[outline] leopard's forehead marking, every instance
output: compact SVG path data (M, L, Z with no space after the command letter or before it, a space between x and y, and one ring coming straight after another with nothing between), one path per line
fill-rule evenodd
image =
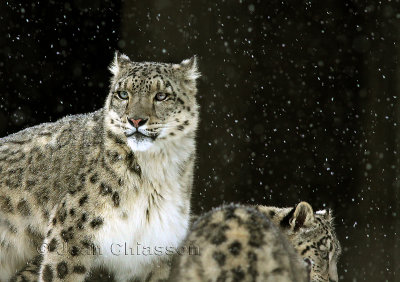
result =
M164 90L168 92L173 92L172 81L176 80L173 71L174 69L172 64L158 63L132 63L131 65L124 68L121 73L119 78L116 82L114 86L114 91L122 89L142 90L155 91Z
M148 76L156 74L161 75L169 75L173 74L174 69L172 64L144 62L145 63L133 63L125 68L125 75L130 76L137 76L148 77Z

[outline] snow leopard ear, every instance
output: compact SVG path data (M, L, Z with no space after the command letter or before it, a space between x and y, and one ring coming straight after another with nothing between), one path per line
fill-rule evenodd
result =
M180 64L175 65L175 68L179 70L183 75L185 80L192 81L194 81L201 76L200 72L198 70L197 62L197 58L195 55L190 58L191 59L187 59L183 60Z
M123 66L128 63L131 62L128 56L124 54L119 52L120 51L115 51L114 59L113 60L109 67L109 69L114 76L117 76Z
M295 207L292 218L290 219L289 223L294 230L295 231L303 227L307 227L311 225L314 219L314 213L312 208L311 205L306 202L301 202Z

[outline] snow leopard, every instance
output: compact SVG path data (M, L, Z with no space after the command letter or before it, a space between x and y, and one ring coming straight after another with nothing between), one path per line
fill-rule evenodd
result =
M114 275L116 281L144 280L158 264L166 260L185 237L189 225L191 192L193 184L193 170L196 157L196 134L199 116L199 106L197 102L197 79L200 75L198 70L196 56L178 63L135 62L117 51L110 67L111 75L110 90L102 108L92 113L68 116L56 122L37 125L0 139L0 282L9 281L14 274L13 281L83 281L93 268L104 268ZM156 255L143 255L150 252Z
M219 207L201 216L194 224L185 241L181 247L182 251L175 257L169 281L276 281L338 281L336 264L341 251L340 246L334 231L331 211L325 210L314 213L312 207L305 201L292 208L282 208L263 206L249 206L234 204Z
M301 202L294 207L288 208L269 207L260 205L255 208L264 214L285 234L296 251L301 257L311 263L310 274L311 281L316 282L321 281L338 282L338 277L337 264L342 251L340 243L335 231L333 212L329 209L319 210L315 212L310 204L306 202Z

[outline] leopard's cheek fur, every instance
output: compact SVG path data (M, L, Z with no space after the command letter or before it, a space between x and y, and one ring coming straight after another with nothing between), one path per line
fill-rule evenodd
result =
M181 89L182 94L177 96L174 104L169 105L165 105L164 111L167 112L167 117L163 120L164 126L159 137L167 139L174 138L191 133L196 131L197 127L198 119L198 106L195 100L194 94L188 94L185 89Z
M169 101L155 102L153 107L155 112L155 116L161 121L167 122L169 119L173 118L174 114L175 106L175 101L171 100L167 100Z
M122 100L118 98L113 94L110 94L110 107L109 105L110 110L114 111L121 119L122 122L122 120L126 112L126 111L128 104L128 100Z
M307 248L306 249L302 248L297 249L299 253L304 253L303 258L308 258L312 263L310 276L313 277L313 281L330 281L329 278L330 278L329 273L329 265L328 252L318 250L318 249L311 246L307 251L305 254L304 252Z

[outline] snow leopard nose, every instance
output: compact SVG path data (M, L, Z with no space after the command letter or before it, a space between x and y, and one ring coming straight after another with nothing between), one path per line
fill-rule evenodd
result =
M136 118L128 118L128 120L129 124L130 124L136 128L138 128L143 125L148 121L148 119L138 118L134 117Z

